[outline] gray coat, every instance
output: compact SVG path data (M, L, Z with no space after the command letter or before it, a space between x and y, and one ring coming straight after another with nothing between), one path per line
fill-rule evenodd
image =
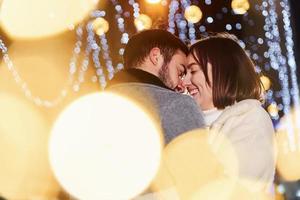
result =
M150 113L160 127L161 127L164 134L165 142L167 145L174 138L182 133L198 128L204 128L204 120L203 115L199 108L193 99L189 96L182 94L177 93L171 90L158 86L152 84L133 82L128 82L126 83L122 83L116 84L111 86L108 91L117 93L128 97L133 100Z

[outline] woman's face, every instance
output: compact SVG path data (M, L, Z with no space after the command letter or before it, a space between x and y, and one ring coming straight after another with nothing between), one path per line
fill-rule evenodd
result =
M208 77L211 84L211 86L209 86L207 82L206 81L205 76L201 68L194 58L190 53L188 57L187 73L183 81L183 84L187 89L189 93L195 100L202 110L208 110L214 108L213 100L212 95L212 87L211 87L213 85L212 78L212 66L209 62L208 65Z

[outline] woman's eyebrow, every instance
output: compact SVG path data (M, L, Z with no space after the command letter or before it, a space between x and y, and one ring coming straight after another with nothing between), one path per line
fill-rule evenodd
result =
M193 65L197 65L197 63L191 63L187 65L186 68L186 69L190 69Z

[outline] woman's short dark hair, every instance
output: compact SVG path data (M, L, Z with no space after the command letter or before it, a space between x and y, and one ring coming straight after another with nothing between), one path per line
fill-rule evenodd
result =
M163 55L165 64L169 63L172 57L176 52L176 51L180 50L187 55L188 53L188 47L179 38L167 31L162 29L151 29L149 30L142 31L132 36L129 40L125 48L123 57L124 63L124 67L127 68L137 67L143 63L144 59L148 56L150 52L154 47L158 47Z
M190 48L190 52L203 71L207 82L212 88L212 93L214 106L220 109L224 108L242 100L247 99L255 99L262 100L261 96L262 92L262 85L259 77L255 70L254 64L245 51L238 43L236 37L227 33L220 33L208 36L201 40L193 44ZM212 85L209 80L208 75L208 61L212 66Z

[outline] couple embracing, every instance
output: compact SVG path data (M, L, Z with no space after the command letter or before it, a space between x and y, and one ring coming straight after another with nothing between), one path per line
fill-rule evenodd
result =
M181 134L194 129L203 128L216 129L219 134L223 134L231 142L236 153L239 165L239 176L249 178L254 181L266 183L259 189L266 190L272 183L275 171L275 161L273 147L273 141L274 131L271 120L266 112L261 106L263 89L253 63L244 50L238 43L234 36L222 33L207 36L188 47L178 38L167 31L158 29L153 29L140 32L131 37L126 46L123 57L125 69L117 73L113 79L108 83L107 90L125 95L135 101L149 112L158 124L164 134L165 145ZM132 121L133 127L136 122Z

